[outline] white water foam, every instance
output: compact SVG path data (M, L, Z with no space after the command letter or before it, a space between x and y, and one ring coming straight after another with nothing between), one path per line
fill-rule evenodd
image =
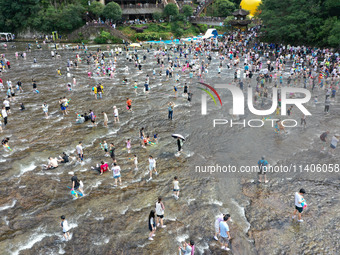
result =
M177 235L176 240L177 242L181 243L188 239L189 237L189 235L187 234L183 234L178 236Z
M146 208L148 208L152 205L149 203L144 207L135 209L131 209L133 210L131 211L138 212Z
M195 199L190 199L190 197L187 201L187 202L189 206L191 202L197 200Z
M8 222L7 217L6 215L3 219L6 225L8 226L9 224L9 220Z
M50 234L45 233L41 234L33 234L26 243L19 246L19 248L11 253L13 255L19 255L20 251L32 248L35 244L41 241L46 237L53 236L53 234ZM39 232L41 231L36 231Z
M91 187L96 188L102 183L102 181L98 181L95 183L96 184Z
M209 203L221 206L223 205L223 202L217 200L213 200Z
M246 222L247 227L244 230L244 231L246 234L249 230L251 225L250 224L247 220L246 216L245 215L245 208L240 205L233 199L231 199L231 201L235 206L236 204L236 208L238 209L240 215L242 215L242 218L243 216L245 222Z
M129 207L128 206L120 212L122 213L120 214L124 214L123 215L127 212Z
M27 172L32 171L37 167L34 163L35 162L31 162L31 164L25 167L22 165L20 168L20 172L19 176L15 176L17 177L21 177L20 176Z
M5 205L0 207L0 211L3 211L14 207L17 201L18 200L13 200L11 204L9 205Z

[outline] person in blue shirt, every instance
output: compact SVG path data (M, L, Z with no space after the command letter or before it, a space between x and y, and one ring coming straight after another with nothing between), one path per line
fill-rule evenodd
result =
M267 170L268 162L269 161L265 160L265 156L262 156L261 160L258 161L258 165L259 169L258 173L259 179L260 184L262 181L262 174L264 177L264 182L266 183L269 181L266 178L266 174Z
M226 214L223 219L224 220L220 222L219 226L221 241L222 246L221 249L229 251L231 249L229 248L228 247L229 241L231 238L229 230L229 227L227 223L230 219L230 214Z

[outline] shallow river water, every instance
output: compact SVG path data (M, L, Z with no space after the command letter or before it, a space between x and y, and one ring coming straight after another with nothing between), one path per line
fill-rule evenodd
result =
M181 241L192 239L196 242L196 254L223 254L213 239L215 217L222 212L229 212L233 220L229 224L233 238L232 254L285 254L266 245L261 245L261 237L257 240L250 223L255 219L264 220L252 206L254 194L272 189L281 180L289 193L282 195L292 201L294 193L301 186L289 180L323 180L327 178L335 182L339 180L339 175L324 176L307 173L273 174L268 176L270 182L263 186L254 184L258 174L211 174L194 172L197 166L212 165L229 165L238 166L255 165L263 154L271 164L336 163L339 157L320 153L318 139L319 135L327 129L333 134L337 131L339 123L339 105L336 101L332 103L330 115L323 115L323 105L314 107L311 101L307 105L313 116L307 118L307 129L299 127L288 129L288 135L277 136L270 125L259 128L220 126L212 127L213 118L230 119L231 96L229 92L219 90L224 106L220 109L208 101L208 116L200 115L201 95L197 78L190 79L188 74L177 71L181 75L178 96L174 97L173 86L175 79L167 80L164 75L153 77L152 69L159 71L152 49L140 71L125 58L125 52L117 57L115 78L101 77L87 78L87 71L93 71L93 64L79 63L79 68L71 67L69 78L66 74L67 59L74 60L77 53L85 60L83 50L59 49L60 58L51 58L49 45L44 45L42 50L35 49L27 53L27 58L15 59L15 52L21 52L27 46L21 43L11 43L8 50L1 51L11 63L11 69L3 73L4 84L8 78L14 84L21 79L25 93L18 93L15 101L11 103L12 112L8 118L8 123L0 138L9 137L12 153L2 148L0 155L0 254L176 254ZM111 172L100 176L90 168L103 160L111 164L111 159L101 150L100 145L104 140L115 143L117 163L122 167L122 186L114 187ZM157 229L154 242L148 241L148 214L154 207L158 196L162 196L165 207L165 229ZM56 157L64 152L75 156L75 148L80 140L84 144L84 163L73 161L54 170L43 170L42 165L47 163L49 156ZM204 82L209 84L232 83L234 69L229 71L224 66L222 78L217 77L218 58L213 58ZM67 186L71 186L71 170L84 182L85 197L73 201ZM150 137L157 132L159 137L158 144L141 149L138 136L140 127L145 127ZM75 112L82 113L93 109L99 123L95 128L89 123L75 124ZM71 241L63 241L60 225L60 215L65 215L71 227ZM159 175L148 181L148 155L155 157ZM288 233L301 234L299 229L286 222L272 228L288 229L282 238L293 240ZM170 136L174 133L182 134L186 139L182 154L176 157L177 141ZM58 99L64 96L71 100L69 106L69 115L63 116L59 108ZM179 201L171 195L173 176L178 176L181 190ZM95 99L91 92L92 86L99 82L104 86L103 99ZM193 93L193 100L190 104L182 95L184 82L188 82ZM167 105L171 101L175 102L174 121L167 120ZM146 74L150 76L150 93L146 96L142 90ZM125 103L127 96L133 100L133 113L126 112ZM113 122L113 105L119 108L120 124ZM339 215L335 208L339 208L338 203L325 216L327 220ZM41 107L43 101L48 103L50 116L46 119ZM36 79L40 94L32 93L31 79ZM103 126L102 110L106 112L109 118L108 129ZM131 139L133 153L127 154L125 139ZM134 153L138 156L139 170L135 172L132 157ZM72 77L76 77L76 83L69 92L66 87L67 82L72 82ZM301 113L296 109L291 118L300 121ZM99 47L105 51L107 46L91 45L89 51L95 51ZM285 209L285 218L293 210L292 203L287 201L290 207ZM308 237L313 243L319 233L313 232ZM138 95L133 88L133 80L138 80ZM258 118L246 111L245 119ZM21 112L19 107L22 101L27 109ZM138 55L143 57L145 50L139 48ZM332 240L339 238L339 233L335 231ZM125 76L128 80L127 84L121 83ZM59 67L63 75L56 75ZM322 90L314 93L323 95ZM38 63L32 63L35 56ZM5 90L0 93L5 98ZM273 236L272 244L277 242ZM126 73L125 66L130 67ZM336 247L330 244L329 249Z

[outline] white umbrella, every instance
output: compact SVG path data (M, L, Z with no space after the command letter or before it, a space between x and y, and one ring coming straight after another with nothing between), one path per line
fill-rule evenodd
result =
M182 135L178 134L172 134L172 137L175 138L179 138L185 141L185 139Z

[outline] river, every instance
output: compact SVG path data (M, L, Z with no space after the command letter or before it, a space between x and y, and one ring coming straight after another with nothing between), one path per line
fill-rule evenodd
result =
M229 92L218 90L225 103L221 109L208 102L208 116L200 115L201 97L197 78L192 79L178 71L181 76L178 96L174 97L173 86L176 80L166 80L165 76L152 76L152 69L159 71L152 49L140 71L125 58L125 52L117 57L116 73L113 79L104 76L88 78L87 73L94 70L93 64L86 65L84 50L60 49L60 58L51 58L51 45L43 45L42 50L34 49L27 53L27 58L15 59L15 52L22 52L27 45L22 43L9 43L9 49L1 51L11 63L11 69L4 72L1 78L5 81L9 79L14 84L21 79L25 93L18 93L15 102L11 104L12 112L7 119L9 123L1 134L2 138L9 136L12 153L2 148L0 156L0 190L2 195L0 201L0 254L176 254L181 241L192 239L196 242L196 254L221 254L219 247L213 239L215 217L222 212L230 213L232 220L229 224L233 238L232 254L284 254L270 246L281 245L274 239L269 245L262 245L261 238L271 236L271 232L257 236L253 233L271 229L286 229L281 234L286 246L291 243L289 228L294 227L296 236L307 231L298 229L289 221L272 226L252 226L253 222L265 221L255 204L262 205L267 197L259 202L250 194L268 192L268 197L275 193L279 202L281 198L290 206L275 213L289 218L293 210L292 204L294 193L301 187L291 179L312 182L307 184L312 190L314 180L324 180L324 176L308 173L268 174L269 184L255 184L257 174L219 174L195 173L196 165L232 165L237 166L256 165L263 154L271 164L336 163L339 156L319 153L318 136L328 128L333 135L339 124L339 103L332 103L330 115L323 115L323 105L314 107L312 101L307 105L313 116L307 118L307 128L298 127L288 129L288 135L276 135L270 125L259 128L221 125L214 128L211 121L215 118L230 119L231 96ZM110 163L112 159L105 157L100 145L104 140L115 143L117 163L122 167L122 186L114 187L111 172L100 176L90 168L103 160ZM149 232L147 222L149 213L154 207L158 196L162 196L165 207L165 229L157 229L154 242L146 240ZM49 156L56 157L64 152L75 156L75 148L80 140L84 145L84 163L73 161L52 170L43 170L42 165L47 163ZM221 79L217 77L218 57L214 57L204 81L209 84L232 83L234 69L229 71L225 68ZM70 194L71 170L84 182L85 197L73 200ZM142 126L150 136L158 132L159 140L158 144L144 148L139 147L139 130ZM95 128L88 122L81 124L75 124L76 113L82 113L93 109L99 122ZM60 220L60 215L65 215L70 225L71 241L63 242ZM159 175L148 181L148 155L155 157ZM176 141L170 136L174 133L182 134L186 139L181 156L175 156L177 148ZM70 100L69 115L63 116L59 108L58 99L65 96ZM102 82L104 89L103 99L95 99L91 92L92 85ZM172 195L173 176L178 176L181 191L179 200L175 200ZM83 60L77 67L70 67L70 74L66 75L67 59L74 60L78 53ZM182 95L184 81L188 83L193 94L193 100L190 104ZM167 105L171 101L175 102L174 121L167 120ZM150 94L143 94L143 84L147 73L150 77ZM275 192L280 181L289 194L283 198ZM118 107L120 114L120 124L113 122L113 105ZM125 103L127 96L133 100L133 112L126 112ZM323 220L329 222L337 215L335 206ZM44 101L48 103L50 116L46 119L41 107ZM102 110L109 115L109 128L103 126ZM90 45L89 51L106 50L106 45ZM138 156L139 170L135 172L132 157L134 153ZM31 79L36 80L40 94L32 92ZM307 237L310 242L318 241L316 232L311 232ZM299 122L302 114L296 109L291 117ZM131 138L132 153L128 154L125 142ZM66 84L76 77L76 83L69 92ZM332 241L340 237L335 223L331 228L335 231ZM133 80L138 80L138 95L133 88ZM328 175L333 182L339 179L338 175ZM245 119L257 117L246 111ZM147 51L141 48L137 51L140 57ZM19 107L22 101L27 109L21 111ZM62 76L57 75L57 68L61 68ZM125 76L128 80L126 85L122 81ZM324 95L322 90L313 93ZM320 230L323 237L329 236ZM32 63L35 56L37 63Z

